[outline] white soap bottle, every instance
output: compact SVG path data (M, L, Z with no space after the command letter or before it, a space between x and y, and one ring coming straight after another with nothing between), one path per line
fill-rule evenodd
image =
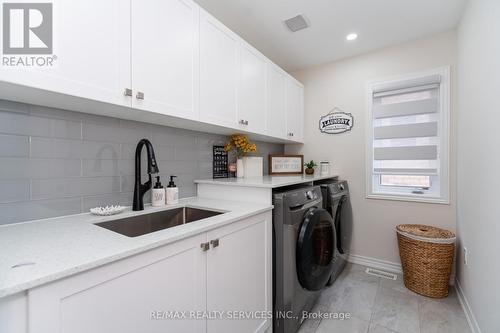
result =
M160 177L158 175L156 178L156 183L154 187L152 189L151 196L152 194L151 202L153 207L158 207L165 206L165 190L160 181Z
M169 204L177 204L179 200L179 190L176 186L173 179L177 177L178 176L170 176L170 180L168 185L166 189L166 203Z

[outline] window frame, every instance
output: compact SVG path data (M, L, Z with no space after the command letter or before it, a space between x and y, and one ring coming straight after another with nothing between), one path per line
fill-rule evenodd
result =
M367 199L378 199L400 201L419 202L443 204L450 204L449 194L450 192L450 134L450 109L451 105L450 92L451 88L450 81L450 66L446 66L426 71L382 79L375 80L367 82L367 100L366 147L365 167L366 171L365 180L365 190ZM398 188L387 186L385 189L383 185L375 183L376 179L382 178L373 173L374 152L373 137L373 115L372 111L374 86L382 84L387 84L416 79L431 75L441 75L441 81L439 87L439 123L438 134L440 145L438 157L439 159L439 172L438 176L431 176L431 188L437 177L439 193L435 191L430 191L425 194L413 194L410 190L406 191L402 191Z

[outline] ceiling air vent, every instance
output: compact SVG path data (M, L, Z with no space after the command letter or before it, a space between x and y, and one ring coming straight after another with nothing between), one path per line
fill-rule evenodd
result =
M289 29L290 31L294 32L307 28L309 25L303 15L298 15L296 16L288 19L284 21L284 22Z

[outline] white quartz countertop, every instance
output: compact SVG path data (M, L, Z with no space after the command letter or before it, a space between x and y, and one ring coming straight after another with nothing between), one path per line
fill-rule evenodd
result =
M0 298L93 268L182 239L261 213L271 210L274 206L198 198L181 199L179 204L158 208L147 206L143 212L133 212L130 207L124 212L115 216L101 217L88 214L82 214L15 224L0 226ZM136 237L128 237L95 225L96 223L156 212L185 206L222 211L227 213ZM21 265L32 261L35 265Z
M311 182L326 179L338 177L338 175L318 176L320 175L297 175L295 176L283 175L266 176L255 178L232 178L210 179L195 180L194 182L198 184L205 184L222 185L233 186L252 187L275 188Z

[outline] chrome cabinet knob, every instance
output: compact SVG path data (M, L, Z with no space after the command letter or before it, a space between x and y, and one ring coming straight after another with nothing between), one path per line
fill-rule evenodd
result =
M203 251L205 252L209 250L210 246L211 245L207 242L203 243L201 243L200 246L202 250Z
M124 96L130 96L128 97L132 96L132 89L128 88L127 87L124 91Z
M211 244L213 248L215 248L219 246L219 239L214 239L216 240L211 240L210 243Z
M140 100L144 100L144 93L142 92L137 92L136 97L136 98Z

